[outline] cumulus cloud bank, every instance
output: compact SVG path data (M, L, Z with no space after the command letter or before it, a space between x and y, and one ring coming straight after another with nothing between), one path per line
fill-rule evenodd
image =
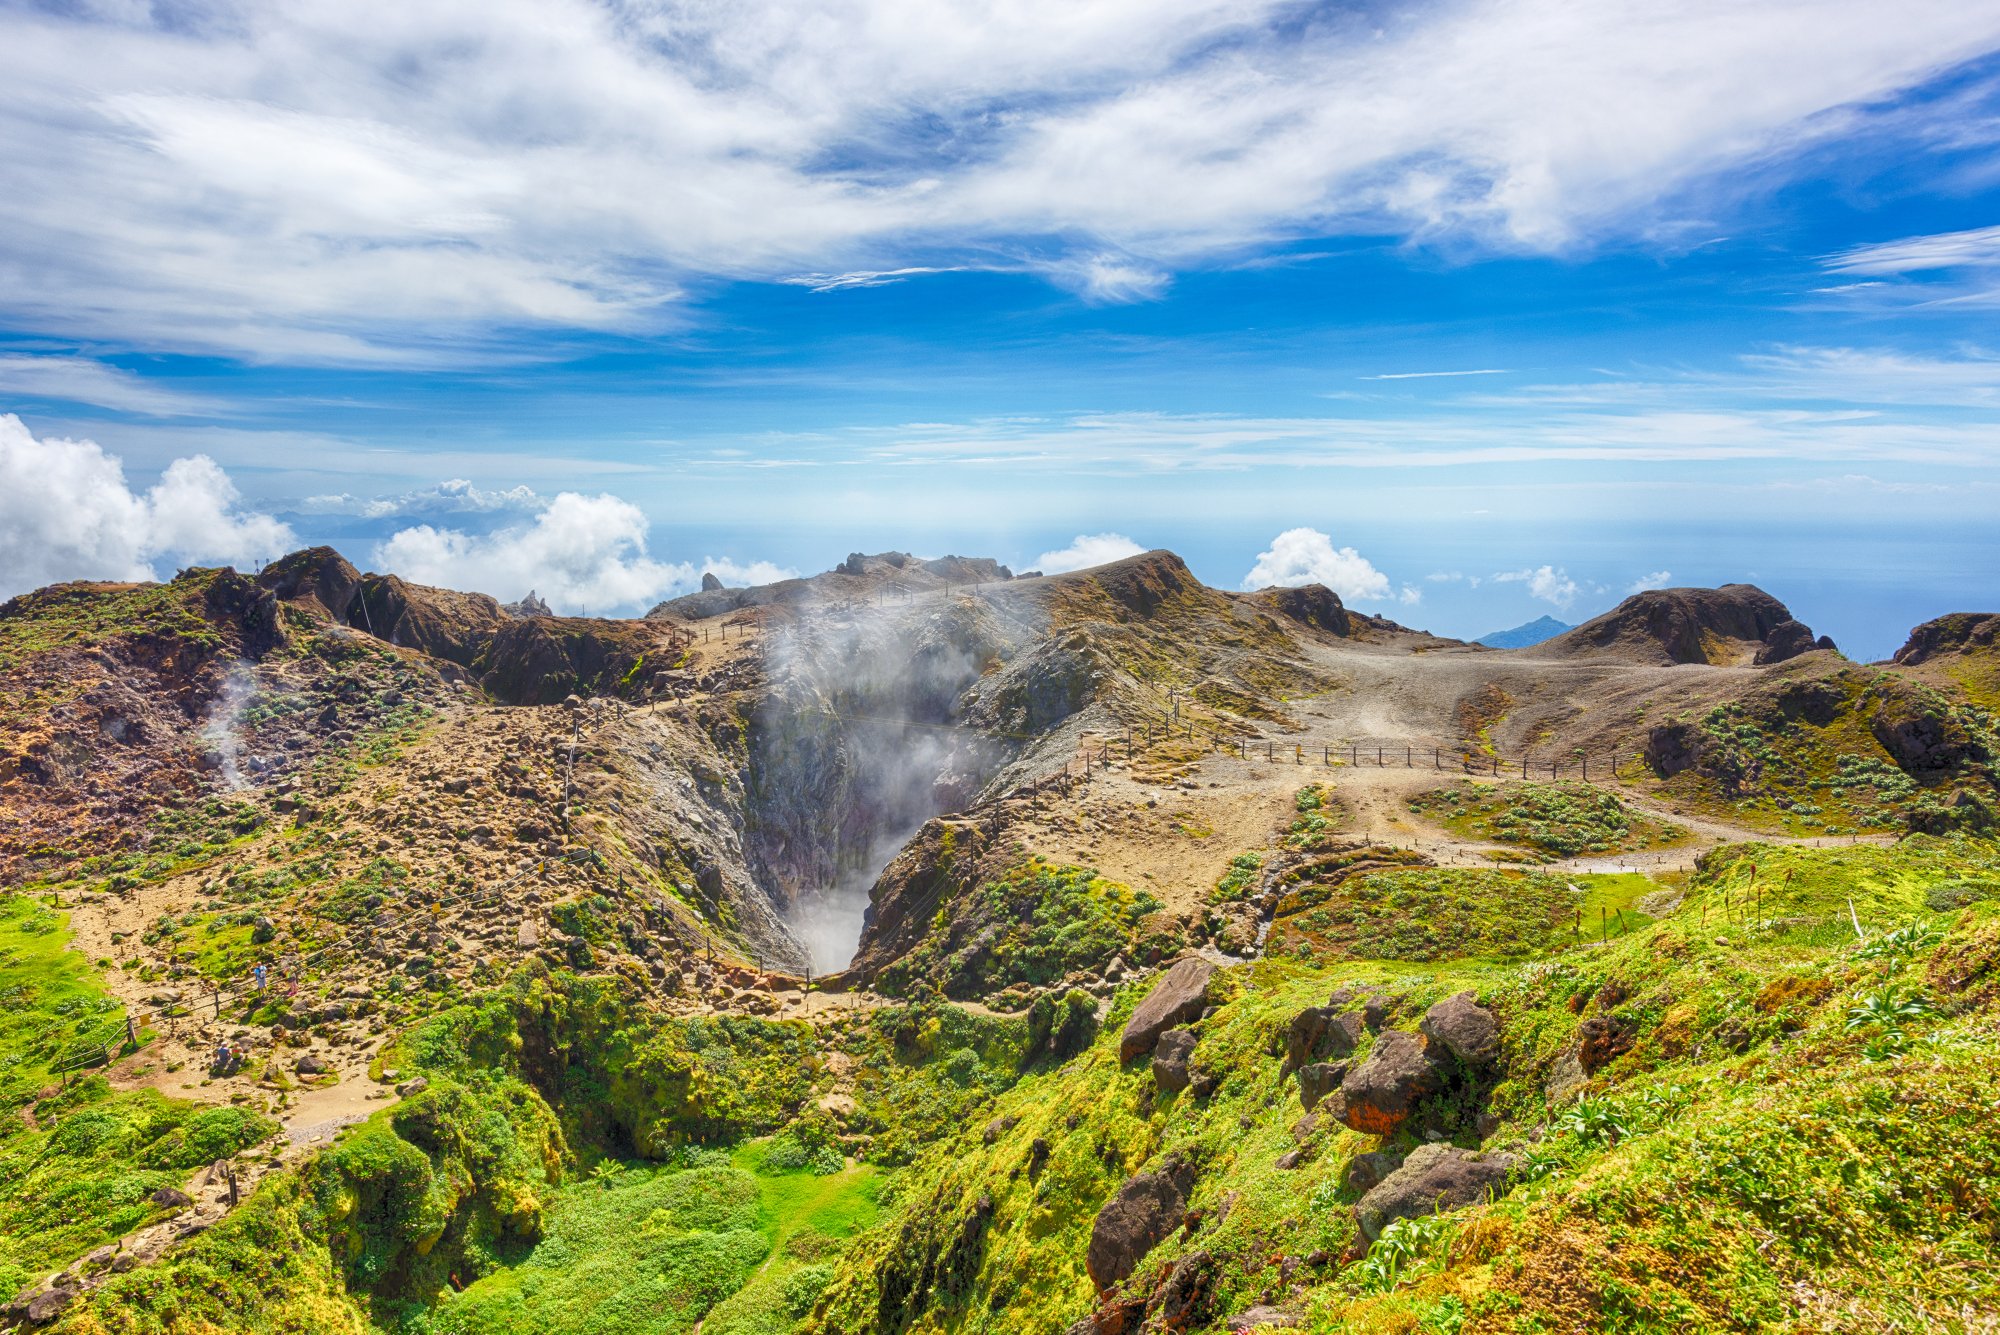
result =
M1335 548L1329 535L1307 526L1284 531L1274 538L1269 549L1261 553L1241 584L1245 589L1322 583L1346 601L1387 599L1392 596L1391 579L1351 546ZM1415 590L1405 585L1402 601L1414 603L1419 598Z
M1536 568L1496 573L1491 578L1496 583L1524 583L1532 597L1566 610L1572 606L1582 591L1581 585L1562 568L1546 564Z
M271 516L240 509L238 492L220 466L204 455L172 461L156 485L140 494L128 486L121 461L91 441L35 436L17 416L0 414L0 597L59 581L78 579L143 580L159 577L154 563L171 557L176 563L226 563L246 566L282 554L296 544L291 529Z
M1032 566L1047 575L1089 568L1141 554L1146 549L1123 534L1107 532L1093 535L1078 535L1066 548L1042 553Z
M374 564L418 583L485 592L510 601L533 588L561 614L635 612L664 597L694 589L703 573L712 572L726 584L759 584L792 577L796 572L762 561L747 564L711 559L698 563L659 561L648 555L648 521L636 505L609 494L590 496L566 492L558 495L530 522L481 535L425 524L402 529L374 548Z

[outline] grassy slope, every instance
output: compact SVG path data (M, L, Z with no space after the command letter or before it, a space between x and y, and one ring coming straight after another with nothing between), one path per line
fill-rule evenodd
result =
M1222 1076L1212 1100L1156 1096L1144 1066L1120 1068L1111 1031L1083 1058L1001 1095L997 1109L1020 1120L990 1144L968 1131L921 1162L899 1192L899 1211L857 1245L809 1329L1026 1332L1063 1328L1094 1302L1081 1262L1094 1211L1128 1174L1175 1152L1201 1165L1192 1236L1170 1238L1147 1259L1134 1286L1143 1293L1177 1257L1200 1251L1215 1259L1211 1319L1265 1299L1307 1309L1314 1330L1983 1330L1998 1310L1992 1269L2000 1083L1990 1067L1992 1006L2000 987L2000 921L1983 901L1946 918L1950 936L1899 955L1879 947L1885 929L1923 915L1938 886L1981 884L2000 864L1994 845L1919 838L1893 850L1734 848L1710 859L1678 915L1601 946L1557 948L1526 964L1462 957L1413 966L1354 960L1323 968L1281 959L1231 971L1222 986L1235 996L1199 1026L1195 1063ZM1354 1237L1341 1168L1373 1140L1325 1125L1294 1134L1300 1110L1269 1049L1288 1017L1350 978L1380 982L1403 994L1401 1027L1438 996L1470 986L1504 1018L1508 1074L1484 1099L1501 1124L1485 1144L1525 1151L1537 1179L1494 1206L1460 1213L1393 1286L1337 1259ZM1630 1022L1635 1046L1598 1073L1579 1104L1554 1106L1543 1089L1583 1019L1599 1013ZM1848 1027L1848 1007L1891 986L1928 995L1938 1012L1911 1019L1891 1043L1883 1026ZM1469 1121L1444 1108L1425 1115L1463 1144L1479 1143ZM906 1296L914 1256L932 1283L915 1303ZM1856 946L1848 901L1877 944ZM1303 1147L1304 1166L1278 1170L1279 1155ZM1747 893L1753 864L1765 895Z

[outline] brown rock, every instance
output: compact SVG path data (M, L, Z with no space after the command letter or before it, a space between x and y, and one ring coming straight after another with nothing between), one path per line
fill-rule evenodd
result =
M1198 1019L1204 1007L1204 992L1216 969L1212 963L1197 956L1179 960L1166 972L1134 1012L1121 1036L1120 1061L1128 1062L1154 1049L1160 1035L1168 1029Z
M1164 1093L1173 1093L1186 1089L1190 1083L1189 1060L1197 1042L1195 1032L1186 1028L1174 1028L1161 1035L1154 1049L1151 1068L1158 1089Z
M1354 1130L1376 1135L1389 1135L1406 1119L1419 1099L1436 1088L1439 1075L1420 1038L1407 1032L1391 1030L1381 1033L1366 1059L1343 1078L1341 1090L1344 1099L1343 1122Z
M1314 1062L1347 1057L1354 1051L1364 1030L1363 1015L1353 1012L1343 1014L1330 1007L1314 1007L1301 1012L1293 1019L1287 1033L1285 1072L1294 1071Z
M1475 992L1465 991L1446 998L1432 1006L1425 1014L1419 1026L1425 1038L1449 1051L1467 1066L1476 1069L1488 1069L1498 1061L1501 1050L1501 1032L1499 1023L1493 1012L1477 1004Z
M1130 1275L1147 1253L1178 1228L1194 1178L1193 1168L1178 1160L1171 1160L1158 1171L1139 1174L1128 1180L1099 1212L1094 1223L1086 1254L1086 1271L1101 1294Z
M1463 1150L1447 1144L1428 1144L1414 1149L1402 1165L1365 1194L1353 1209L1363 1236L1372 1242L1395 1219L1449 1212L1503 1194L1516 1161L1512 1155Z

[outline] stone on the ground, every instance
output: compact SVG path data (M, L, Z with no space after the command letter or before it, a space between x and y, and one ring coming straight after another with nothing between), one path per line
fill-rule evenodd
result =
M1353 1130L1376 1135L1389 1135L1409 1116L1417 1101L1437 1087L1438 1073L1419 1036L1389 1029L1380 1034L1367 1057L1345 1075L1341 1090L1344 1102L1341 1119Z
M1478 1004L1474 991L1464 991L1441 1000L1426 1012L1419 1025L1420 1031L1433 1044L1442 1046L1469 1067L1479 1070L1489 1069L1499 1060L1501 1050L1499 1021L1492 1011Z
M1128 1180L1096 1216L1086 1252L1086 1272L1101 1293L1129 1276L1148 1252L1180 1225L1194 1177L1192 1169L1181 1161L1171 1161L1157 1171L1139 1174Z
M1317 1062L1302 1067L1298 1073L1301 1104L1310 1113L1330 1095L1338 1092L1348 1071L1349 1063L1343 1061L1335 1063ZM1329 1109L1336 1116L1340 1116L1340 1109Z
M1363 1236L1372 1242L1395 1219L1450 1212L1503 1194L1516 1161L1513 1155L1459 1149L1448 1144L1426 1144L1412 1151L1402 1165L1364 1195L1353 1209Z
M1295 1016L1287 1032L1285 1071L1290 1072L1314 1062L1347 1057L1354 1051L1364 1030L1363 1017L1357 1012L1342 1013L1330 1007L1307 1008Z
M1166 1093L1178 1092L1187 1088L1190 1082L1189 1059L1198 1039L1192 1030L1185 1028L1173 1028L1162 1034L1155 1046L1152 1059L1152 1073L1159 1090Z
M1173 965L1136 1008L1121 1036L1120 1061L1127 1062L1152 1051L1161 1033L1199 1018L1204 1006L1204 993L1216 967L1210 961L1197 957L1187 957Z

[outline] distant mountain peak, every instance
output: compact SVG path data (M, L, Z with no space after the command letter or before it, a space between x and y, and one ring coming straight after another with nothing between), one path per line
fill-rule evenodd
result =
M1489 647L1505 649L1524 648L1541 643L1574 628L1571 624L1544 615L1532 621L1510 629L1492 632L1477 639L1475 643Z

